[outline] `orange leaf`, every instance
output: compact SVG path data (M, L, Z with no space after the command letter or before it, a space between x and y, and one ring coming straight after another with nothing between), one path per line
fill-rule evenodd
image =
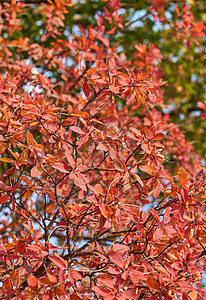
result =
M54 291L55 295L61 296L67 294L67 292L65 292L62 288L57 286L57 287L54 288Z
M55 207L54 203L47 205L45 211L46 214L52 212L53 211Z
M6 158L2 157L4 158L0 158L0 161L9 163L13 163L14 161L14 160L10 158Z
M81 112L73 113L72 112L71 116L82 117L80 118L88 119L90 117L88 113L87 112L83 112L79 111Z
M180 13L178 6L175 4L175 6L174 4L177 15L181 14Z
M31 183L28 177L22 175L20 178L22 180L30 187L31 185Z
M13 155L16 160L18 159L19 155L19 153L18 152L14 152L10 149L8 149L12 155Z
M30 151L27 149L23 151L20 155L18 159L19 163L19 165L26 164L27 164L28 160L29 154Z
M189 181L189 175L185 169L183 168L179 168L178 171L178 177L180 181L180 185L186 185Z
M90 76L98 70L98 68L96 67L92 68L91 67L88 71L87 69L87 75Z
M41 285L45 285L49 286L51 283L47 277L41 277L37 279L38 281Z
M146 284L147 284L147 286L153 290L159 290L159 282L158 284L157 280L155 280L152 276L148 276Z
M164 133L159 133L157 134L156 134L152 140L162 140L160 139L164 138L165 134L164 136Z
M29 132L28 131L26 136L27 138L27 142L30 147L32 145L35 144L35 141L32 134Z
M6 290L12 290L13 286L12 281L8 278L4 281L3 286L3 288Z
M104 204L100 204L99 207L100 210L102 215L107 219L110 217L110 210L108 205Z
M73 293L73 294L70 295L70 299L73 300L81 300L81 299L78 295Z

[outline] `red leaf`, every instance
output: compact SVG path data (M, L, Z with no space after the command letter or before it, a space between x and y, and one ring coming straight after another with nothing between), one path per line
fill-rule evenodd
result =
M73 285L75 282L75 280L81 280L83 277L81 273L75 270L71 270L71 268L68 272L68 275L71 282Z
M74 169L75 167L75 161L73 157L70 153L69 151L65 151L65 155L67 159L67 160L72 168Z
M121 161L116 158L116 159L113 160L114 164L114 166L117 171L124 172L125 168L123 162Z
M99 220L99 229L102 229L106 222L106 218L101 214Z
M171 267L178 270L183 270L184 268L183 264L180 262L175 262L171 264Z
M196 175L195 177L195 181L199 182L200 183L204 182L206 179L206 168L203 167Z
M106 47L109 48L110 44L110 43L109 39L104 37L105 36L99 35L98 34L98 39L103 42Z
M177 281L176 283L181 287L183 291L188 292L193 290L194 289L190 284L185 281Z
M114 57L112 57L109 61L109 67L112 69L114 69L116 65L116 63Z
M163 218L163 223L165 224L169 221L170 217L170 207L167 207L165 210Z
M90 94L90 90L88 85L87 82L84 82L83 87L82 88L85 95L87 98Z
M99 27L102 26L103 22L103 20L100 14L101 13L97 13L97 24Z
M163 170L159 172L160 177L162 177L168 180L173 182L174 181L171 175L166 172L166 171Z
M9 198L9 195L4 195L0 197L0 204L3 204L7 202Z
M130 173L133 175L137 182L139 182L139 183L143 188L144 184L140 177L136 174L132 172Z
M122 253L127 252L129 251L129 247L125 245L119 244L114 244L113 246L113 250L116 251L117 251Z
M126 99L126 104L129 105L132 103L135 98L135 96L134 92L133 93L132 91Z
M147 276L143 273L137 270L131 270L130 269L129 274L132 280L135 284L139 284L139 282L144 281L148 280L147 279Z
M150 92L149 92L148 96L151 103L155 103L157 101L157 97L154 95L156 94L154 94Z
M17 252L22 255L24 254L26 250L25 247L24 243L18 241L16 247Z
M105 277L102 277L98 278L98 284L100 281L100 283L109 288L113 289L114 287L114 280L113 280L110 278Z
M74 184L82 189L82 190L87 191L87 188L84 181L83 180L83 179L77 176L75 176L74 179Z
M67 267L67 262L61 257L60 257L58 253L53 254L55 255L50 255L49 258L53 263L61 269L63 270L64 269Z
M54 284L57 283L57 278L53 273L52 271L48 270L47 272L47 276L50 282Z
M69 129L79 134L85 134L85 132L81 130L82 129L76 126L70 126Z
M38 284L38 282L35 276L31 274L30 273L27 277L27 281L28 285L32 288L35 288Z
M15 167L11 167L13 168L8 169L4 172L3 177L5 177L13 173L15 169Z
M54 168L58 170L63 173L70 173L69 167L65 164L61 163L55 163L51 166Z
M5 247L1 244L0 245L0 255L4 255L6 252L7 251Z
M33 177L37 177L41 175L42 173L42 171L40 167L36 166L34 166L31 170L31 176Z
M94 287L93 285L92 290L100 296L106 297L107 295L108 297L108 292L109 294L108 290L95 286Z
M99 184L97 184L93 187L90 186L90 187L94 193L98 196L100 195L98 194L103 194L103 189L101 185Z
M119 87L113 86L114 85L109 85L109 90L110 88L111 92L115 93L119 93Z
M140 170L141 170L146 173L150 175L155 175L153 174L157 173L157 169L156 171L153 167L144 165L141 165L139 166Z
M112 262L118 267L122 269L124 269L124 262L121 256L116 252L112 250L110 250L109 253L109 257Z
M86 33L84 27L80 24L78 24L78 27L80 31L83 36L86 36Z

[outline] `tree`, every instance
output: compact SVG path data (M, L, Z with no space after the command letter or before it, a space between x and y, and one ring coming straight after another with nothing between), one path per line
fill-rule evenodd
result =
M196 61L201 62L202 41L204 25L201 20L195 20L202 4L198 1L195 9L182 0L176 4L171 1L109 1L89 1L72 3L68 0L60 1L12 1L6 2L1 1L0 112L0 152L1 156L0 199L1 208L0 247L0 299L141 299L177 299L188 300L203 299L206 295L201 277L205 270L206 239L205 192L206 180L205 157L192 144L196 131L205 121L206 104L200 94L198 100L191 89L203 89L201 63L195 68ZM199 121L189 135L187 125ZM177 60L179 75L174 72L174 56ZM184 98L177 95L173 103L174 86ZM186 57L194 57L190 64L184 65ZM189 82L189 74L196 75L196 81ZM153 25L164 27L161 32L154 30ZM180 113L189 119L181 124ZM136 27L131 27L138 21L142 23ZM198 111L202 116L197 120ZM134 35L140 37L135 42ZM170 57L162 57L170 53Z

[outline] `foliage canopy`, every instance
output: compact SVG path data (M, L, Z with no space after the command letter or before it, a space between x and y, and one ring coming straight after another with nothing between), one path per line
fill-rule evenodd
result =
M205 156L206 142L204 137L205 131L206 101L204 101L203 46L203 1L187 1L151 0L145 1L93 0L75 1L66 0L42 1L37 0L21 1L11 0L0 4L1 21L0 52L0 202L1 217L0 234L0 299L70 299L74 300L85 299L161 299L170 300L175 299L190 300L203 299L206 295L202 280L205 269L206 240L205 191L206 181Z

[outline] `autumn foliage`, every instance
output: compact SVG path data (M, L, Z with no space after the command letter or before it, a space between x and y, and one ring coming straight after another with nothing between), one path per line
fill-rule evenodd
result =
M129 25L121 11L123 2L112 0L97 1L98 6L90 25L85 26L81 24L66 26L67 21L78 5L78 1L63 0L33 1L10 1L0 4L1 20L0 55L0 172L0 299L69 299L73 300L88 299L122 300L127 299L169 300L176 299L188 300L205 299L206 295L201 275L205 272L206 236L205 194L206 180L206 171L204 167L204 157L196 153L192 143L187 139L181 126L174 123L167 107L167 99L164 94L167 90L167 79L160 68L164 58L156 45L150 41L147 45L137 41L132 45L134 54L128 57L125 51L119 48L118 38ZM200 45L204 27L202 22L196 22L188 4L183 1L152 1L146 1L148 8L141 20L149 16L161 23L166 22L164 11L172 4L174 17L169 23L178 42L187 48ZM34 40L36 34L27 35L25 17L32 13L33 19L41 25L41 35ZM206 115L206 104L199 100L195 108L201 112L200 120L204 120ZM65 38L66 29L69 37Z

